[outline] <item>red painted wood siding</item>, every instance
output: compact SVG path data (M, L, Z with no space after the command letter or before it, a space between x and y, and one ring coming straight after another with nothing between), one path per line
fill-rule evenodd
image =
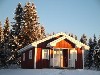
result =
M36 68L42 68L42 49L41 48L37 48L37 52L36 61Z
M63 65L64 67L68 67L68 49L63 49Z
M46 48L47 44L57 39L57 37L50 39L41 43L36 46L39 48L45 48L43 49L47 48L47 46Z
M68 40L66 39L64 40L63 40L57 43L55 47L53 48L74 48L75 46L75 44L74 44Z
M83 67L83 63L82 52L81 48L76 48L77 52L77 60L75 64L76 66L75 65L76 69L82 69Z
M44 68L49 68L50 64L50 60L46 59L42 59L42 48L37 48L37 53L36 60L37 58L36 63L37 61L36 66L37 69ZM49 51L49 53L50 53L50 52Z
M21 67L23 68L27 68L25 69L29 68L27 69L31 68L29 69L34 68L34 60L35 48L31 48L33 49L30 49L22 53L21 58ZM32 50L32 59L29 59L29 51ZM23 61L23 53L25 53L25 61Z
M41 43L37 45L37 50L36 63L37 61L36 67L39 68L49 68L50 66L50 58L49 60L45 59L42 59L42 49L51 49L46 47L48 43L49 43L57 39L59 37L55 37L53 38L48 40Z

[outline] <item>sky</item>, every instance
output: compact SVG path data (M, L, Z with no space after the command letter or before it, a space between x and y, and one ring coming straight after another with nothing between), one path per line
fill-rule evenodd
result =
M29 1L34 3L37 9L37 13L40 18L39 17L39 21L45 28L46 33L50 33L55 32L55 33L62 32L72 33L78 36L78 38L80 38L82 34L86 34L86 35L88 38L93 37L94 33L97 37L100 35L100 0L0 0L0 21L1 21L3 25L6 18L7 17L9 17L10 22L14 21L13 18L14 18L14 14L13 13L15 12L16 6L17 6L19 2L23 5L21 6L25 6L25 3Z

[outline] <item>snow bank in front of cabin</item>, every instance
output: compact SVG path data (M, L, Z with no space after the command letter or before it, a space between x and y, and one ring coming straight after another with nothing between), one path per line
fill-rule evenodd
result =
M1 69L0 71L0 75L100 75L100 71L86 70L78 70L80 69L76 70L72 70L62 69Z

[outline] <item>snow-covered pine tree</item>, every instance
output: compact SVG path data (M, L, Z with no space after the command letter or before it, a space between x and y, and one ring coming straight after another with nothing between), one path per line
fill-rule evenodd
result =
M12 26L13 35L16 36L18 36L19 35L22 28L24 24L23 17L23 9L21 5L21 4L20 2L17 6L16 10L15 11L15 17L14 18L15 22L13 22L14 24Z
M97 43L96 36L94 34L94 50L93 55L95 68L98 70L99 69L100 71L100 38L99 38Z
M2 42L3 38L3 31L1 21L0 22L0 44Z
M4 51L7 55L8 54L7 50L8 51L9 39L10 27L10 25L8 17L7 17L5 21L4 26L3 32L4 38L3 42L4 44Z
M77 35L75 35L75 40L77 40Z
M87 38L85 34L84 33L81 37L80 41L85 44L87 44Z
M38 18L37 13L35 5L32 3L32 4L28 2L24 7L24 18L25 24L23 28L22 27L22 32L20 32L24 35L22 36L23 40L22 41L24 46L29 44L37 40L41 39L41 37L44 37L40 35L44 35L44 30L43 26L41 27L39 22L38 21L39 16ZM42 32L43 32L43 33L42 34Z
M88 46L89 44L90 50L86 52L85 53L85 66L88 67L89 70L90 68L91 67L93 63L93 58L92 60L93 56L93 42L91 37L89 40Z
M3 44L2 46L3 37L3 30L2 25L0 20L0 52L2 49Z
M19 64L19 60L20 61L18 57L19 57L17 50L18 51L21 47L22 49L22 45L20 44L22 44L20 40L23 40L19 37L21 37L21 33L20 33L24 24L23 17L23 9L20 2L19 4L18 2L18 4L15 11L15 17L14 18L15 22L12 22L13 26L12 24L12 28L10 32L9 37L10 38L9 41L9 47L11 51L11 54L8 60L8 62L12 63L11 64L15 63Z
M46 37L45 30L45 29L41 24L41 35L40 39L42 39ZM55 34L55 33L54 32L54 34Z
M0 66L2 66L1 59L2 61L2 53L3 49L2 51L3 47L2 43L3 37L3 31L1 21L0 22Z
M100 36L99 34L98 43L100 49Z
M10 28L9 24L10 25L8 17L7 17L5 21L3 31L4 38L2 42L3 47L2 45L3 49L2 56L3 54L2 59L2 63L4 67L7 63L6 62L9 57L10 53L11 53L9 47L8 48L9 44L9 38Z
M11 33L13 41L14 39L13 43L17 45L16 46L14 50L15 51L20 50L18 49L22 48L22 46L21 39L22 41L21 36L21 31L23 26L24 26L23 13L23 9L21 5L21 3L18 3L17 7L15 11L15 17L14 18L15 22L13 22Z
M94 37L93 42L94 48L97 44L97 39L94 33Z

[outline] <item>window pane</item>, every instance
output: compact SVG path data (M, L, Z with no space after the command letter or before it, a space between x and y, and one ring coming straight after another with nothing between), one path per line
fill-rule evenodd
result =
M32 59L32 50L30 50L29 53L29 59Z
M23 53L23 61L25 61L25 53Z
M43 49L42 52L42 59L49 59L49 50L47 49Z

